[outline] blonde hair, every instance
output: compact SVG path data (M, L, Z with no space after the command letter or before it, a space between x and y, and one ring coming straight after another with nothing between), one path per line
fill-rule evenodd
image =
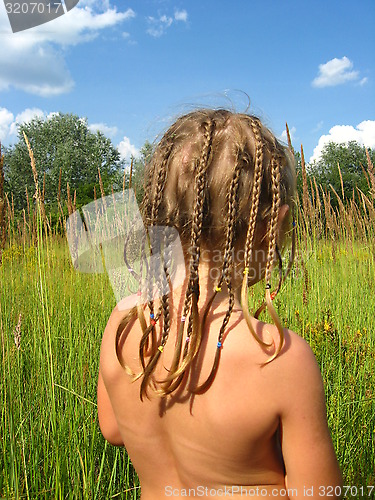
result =
M156 382L152 376L168 338L170 330L170 298L167 293L161 297L159 311L154 311L154 301L148 301L151 322L146 321L143 307L139 305L128 312L118 328L116 339L116 349L122 333L138 317L143 333L139 350L142 372L136 376L123 364L124 368L137 379L142 378L140 393L141 400L150 387L161 395L170 394L178 388L199 352L206 319L216 295L225 284L229 298L229 304L220 329L214 363L207 381L193 392L206 391L214 379L218 367L224 333L234 306L233 276L235 263L234 254L240 247L244 252L244 262L241 295L241 305L249 330L259 344L269 348L258 336L252 326L248 305L249 270L255 249L254 244L262 228L267 227L266 240L268 244L265 274L266 289L264 302L279 332L280 341L269 361L278 356L283 344L283 327L272 304L271 283L271 272L274 261L279 254L276 242L280 207L285 204L292 206L295 187L294 161L292 155L256 117L220 109L216 110L203 109L192 112L177 119L164 135L157 146L145 172L145 192L141 209L145 226L171 226L178 230L188 261L188 280L172 363L164 380ZM220 248L222 252L221 274L206 308L201 317L198 312L200 255L203 248ZM155 324L161 316L163 320L161 339L157 339ZM286 274L290 271L293 253Z

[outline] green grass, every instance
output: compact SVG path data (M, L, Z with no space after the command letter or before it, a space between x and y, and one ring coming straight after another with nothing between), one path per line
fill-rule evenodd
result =
M0 498L78 498L102 499L109 498L136 499L139 495L139 484L125 450L113 447L105 442L99 430L96 409L96 385L101 337L115 301L107 275L87 275L76 272L72 266L66 240L54 238L46 240L36 248L25 248L14 245L4 252L1 268L0 317L1 347L0 403L1 407ZM375 287L374 244L349 244L304 240L304 246L299 249L294 270L275 301L284 325L296 331L309 341L321 367L326 389L328 419L334 443L344 476L344 484L360 486L375 485L375 402L374 398L375 376ZM14 333L20 312L22 316L20 349L15 346Z
M46 244L36 249L23 250L14 246L5 252L0 274L2 284L0 298L1 364L0 401L1 407L0 498L78 498L120 498L137 499L138 481L125 451L112 447L105 442L98 427L96 403L96 384L101 337L115 302L108 279L103 275L86 275L78 273L72 268L67 243L48 240ZM13 333L20 313L22 317L20 350L15 346Z

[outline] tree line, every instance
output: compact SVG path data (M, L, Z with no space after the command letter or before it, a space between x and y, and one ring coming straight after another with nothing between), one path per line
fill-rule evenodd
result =
M33 150L40 183L43 187L44 205L53 218L58 216L58 201L67 199L69 190L71 195L75 193L77 209L100 196L99 171L105 195L118 191L132 183L132 187L136 189L137 199L141 200L143 192L142 178L145 163L152 153L153 146L147 141L141 150L140 157L132 160L132 169L124 161L110 140L99 131L95 133L89 130L87 120L72 114L64 114L58 113L47 119L36 118L18 127L18 141L13 145L3 149L3 189L9 200L12 195L15 214L27 208L27 196L32 196L34 191L34 182L28 150L24 140L23 133L27 135ZM369 197L375 186L374 172L367 166L375 162L375 149L368 149L354 141L345 144L329 143L324 146L320 159L307 166L305 170L305 178L310 186L317 185L321 191L334 191L339 194L343 202L356 196L359 190ZM303 179L302 158L300 153L295 153L297 172L298 195L303 197ZM338 204L334 195L331 199L333 206Z

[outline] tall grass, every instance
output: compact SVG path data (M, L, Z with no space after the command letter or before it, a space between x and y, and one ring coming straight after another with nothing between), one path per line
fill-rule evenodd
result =
M138 479L124 449L115 448L105 442L98 427L96 401L96 386L101 336L115 302L107 275L80 274L74 270L65 237L60 235L63 219L55 228L48 224L37 176L35 176L35 197L22 219L16 220L11 202L7 201L5 221L7 241L2 247L0 307L1 357L0 395L1 414L0 498L12 499L67 498L99 499L108 498L137 499L140 493ZM310 343L320 365L325 384L329 425L346 484L360 486L375 485L374 465L375 461L375 318L375 281L374 198L361 197L339 204L337 211L331 207L330 197L338 194L309 182L305 176L303 198L298 207L298 252L294 269L275 301L283 323L303 336ZM258 295L256 286L250 293L255 309ZM71 211L75 205L69 194L67 205Z

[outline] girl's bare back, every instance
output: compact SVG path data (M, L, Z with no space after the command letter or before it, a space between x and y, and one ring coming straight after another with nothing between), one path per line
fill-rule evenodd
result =
M218 371L213 384L206 393L194 396L190 389L208 378L216 348L215 333L222 321L223 313L219 306L210 314L200 356L193 367L190 380L181 387L177 394L161 398L154 395L142 402L139 397L140 381L133 383L120 364L115 352L115 335L123 313L115 307L104 334L101 353L98 392L99 420L104 437L113 444L120 445L124 443L139 476L142 488L142 500L155 500L170 496L174 498L188 496L245 496L270 496L274 498L301 497L307 489L312 487L320 499L319 488L332 482L339 485L340 475L326 422L324 396L319 370L309 346L293 332L286 331L285 344L281 353L272 363L264 365L269 357L250 335L241 311L234 312L230 321ZM136 321L123 341L121 355L133 371L141 372L138 353L141 330ZM172 322L170 342L163 353L163 361L155 374L156 380L165 378L173 353L175 326ZM254 320L254 326L261 339L268 342L277 336L275 327Z

